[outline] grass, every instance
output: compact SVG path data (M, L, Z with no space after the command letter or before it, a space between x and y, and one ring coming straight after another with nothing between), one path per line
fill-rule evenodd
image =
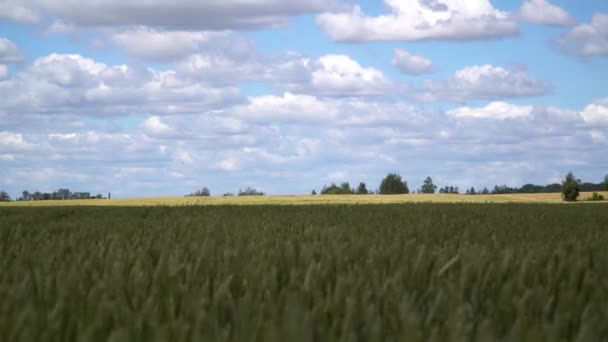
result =
M533 194L467 195L443 194L419 194L397 195L329 195L255 196L240 196L182 197L150 197L103 200L87 200L16 202L7 203L0 202L0 206L130 206L155 206L162 205L173 206L196 205L244 205L267 204L281 205L322 204L378 204L430 202L435 203L563 203L560 193L539 193ZM579 198L579 203L591 196L592 192L583 192ZM602 194L608 199L608 192L598 192Z
M501 204L424 204L274 206L80 207L0 207L0 341L437 341L608 341L608 205Z

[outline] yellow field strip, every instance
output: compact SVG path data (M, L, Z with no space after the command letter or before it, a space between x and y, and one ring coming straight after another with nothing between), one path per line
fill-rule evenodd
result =
M163 205L170 206L199 205L253 205L270 204L293 205L316 204L377 204L400 203L421 203L425 202L440 203L564 203L559 193L544 193L538 194L470 195L440 194L377 195L288 195L266 196L233 196L225 197L221 196L201 197L150 197L117 199L71 200L66 201L58 200L0 203L0 206L159 206ZM578 203L608 203L608 201L596 202L589 202L585 201L592 193L581 193ZM608 200L608 192L600 192Z

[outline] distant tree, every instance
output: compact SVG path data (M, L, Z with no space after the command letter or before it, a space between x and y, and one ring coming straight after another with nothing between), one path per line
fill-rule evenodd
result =
M421 188L421 192L424 193L431 194L436 192L437 186L433 184L431 177L427 177L424 181L424 182Z
M562 199L565 201L576 201L579 195L580 189L580 183L581 183L580 179L576 179L572 172L569 172L562 183Z
M607 192L608 190L608 174L606 174L604 178L604 188Z
M360 182L357 188L356 193L357 194L368 194L369 192L367 188L365 183L364 182Z
M453 186L450 186L448 192L448 193L452 194L455 193L455 190Z
M31 196L29 192L29 191L26 190L22 192L22 197L23 201L29 201L31 200Z
M351 188L349 182L343 182L340 187L342 188L343 192L347 194L350 193L350 194L354 193L354 189Z
M489 194L490 192L488 188L486 187L484 187L481 193L484 194Z
M239 196L262 196L266 194L263 192L258 191L254 188L248 187L243 190L239 189L238 197Z
M11 197L9 196L7 192L3 191L0 191L0 202L9 202L11 201Z
M232 193L228 192L226 193L224 193L223 196L226 197L234 196Z
M335 183L331 183L330 187L326 186L323 186L321 193L323 195L330 195L349 194L353 194L354 190L350 188L350 186L348 182L344 182L339 186L338 187Z
M41 193L38 191L36 191L32 196L34 201L42 200L42 193Z
M379 189L380 194L409 194L409 189L406 181L402 180L401 176L397 174L393 173L389 173L381 182Z
M316 191L313 189L311 193L311 195L317 195Z
M440 188L439 191L440 194L446 193L447 192L443 189L445 188Z
M471 187L470 190L467 191L468 194L472 195L476 195L477 193L474 187Z
M208 188L207 187L203 187L203 188L194 192L187 196L199 197L203 197L210 196L210 192Z

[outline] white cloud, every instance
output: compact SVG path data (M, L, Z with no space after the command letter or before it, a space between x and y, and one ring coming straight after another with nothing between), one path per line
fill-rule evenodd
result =
M198 51L201 43L207 41L212 38L220 38L226 36L227 33L223 33L192 31L169 31L159 30L152 28L139 26L139 27L112 33L111 40L120 47L128 54L145 60L162 61L168 61L183 58Z
M568 26L574 24L574 19L563 9L545 0L525 0L517 14L518 18L523 21L554 26Z
M557 42L566 52L585 57L599 56L604 57L608 57L608 14L598 13L593 15L591 23L587 24L580 24L576 26L569 31L558 38Z
M142 125L144 130L154 135L159 135L174 134L175 132L171 127L164 123L160 117L156 116L152 116L144 121Z
M11 77L10 76L8 69L6 65L0 64L0 82L3 81L7 80Z
M249 104L235 108L236 115L244 120L250 121L267 122L312 123L320 123L329 122L338 115L338 108L332 103L328 101L323 101L311 95L304 95L298 94L286 93L281 96L271 95L259 96L251 98Z
M225 171L237 171L238 169L238 162L236 158L231 157L219 161L216 165L219 168Z
M56 20L47 28L46 33L49 34L65 34L74 32L76 28L73 24L62 22L64 21L58 20Z
M0 37L0 63L3 64L18 63L23 61L24 57L21 52L13 42L5 38Z
M0 103L0 109L10 114L42 114L46 113L59 114L77 113L81 115L96 115L153 114L198 113L235 104L244 100L237 87L214 87L187 78L172 70L160 71L139 67L132 67L125 65L110 66L79 55L70 55L52 54L35 60L30 66L7 81L0 83L0 92L6 95L6 100Z
M545 95L551 91L551 87L544 82L531 78L525 70L508 69L487 64L466 67L457 71L452 77L441 80L426 80L417 96L418 100L431 102L437 101L463 103L474 100L498 100L508 98L519 98Z
M404 50L400 49L393 49L393 58L391 62L392 65L399 69L401 73L405 74L418 75L427 73L431 73L435 71L432 61L422 56L414 55Z
M492 102L484 107L478 108L462 107L447 111L447 114L454 117L461 118L467 117L474 118L503 119L510 118L518 118L527 117L531 115L534 108L530 105L521 106L503 102Z
M267 0L184 1L172 3L160 0L134 0L130 1L112 0L43 0L43 6L61 18L79 25L88 26L122 26L139 25L172 30L211 30L272 28L285 26L290 16L315 13L339 7L335 1L315 0L302 2L296 1Z
M34 145L24 139L23 134L14 132L2 131L0 134L0 146L2 146L3 152L16 151L31 149Z
M580 114L586 122L593 125L602 126L608 126L608 98L599 100L594 103L587 105L580 113Z
M34 23L38 21L38 15L36 12L29 8L22 6L22 1L4 0L0 2L0 18L17 23L25 24L29 24Z
M343 95L352 96L381 94L386 92L391 84L381 71L372 67L363 67L356 61L345 55L326 55L321 57L316 61L314 70L311 75L311 82L310 86L317 92L328 95Z
M391 13L374 16L367 16L357 5L350 12L332 13L325 13L318 15L316 20L318 24L331 38L337 41L388 41L445 40L464 40L487 39L513 35L518 32L517 25L507 12L496 10L488 0L384 0L385 4L389 9Z

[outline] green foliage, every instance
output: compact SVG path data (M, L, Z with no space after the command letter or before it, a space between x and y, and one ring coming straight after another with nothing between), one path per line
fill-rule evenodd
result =
M606 176L605 174L604 181L604 188L607 192L608 190L608 173Z
M424 193L435 193L437 186L433 184L431 177L427 177L424 181L424 182L421 188L421 192Z
M564 181L562 183L562 199L565 201L576 201L579 195L580 191L580 185L581 181L575 178L572 172L569 172L566 176Z
M588 197L587 200L590 201L602 201L604 200L604 196L596 192L593 192L592 196Z
M8 193L4 191L0 191L0 202L10 202L11 200L10 194L9 196Z
M406 181L402 180L401 176L397 174L390 173L382 180L379 189L379 194L409 194L409 189Z
M264 196L265 194L264 192L258 191L254 188L248 187L243 190L239 189L238 196Z
M302 341L603 341L608 337L608 273L605 268L608 261L608 211L603 205L569 206L530 204L463 205L416 204L408 205L247 206L100 208L0 208L0 341Z
M186 196L188 197L206 197L210 196L210 192L208 188L207 187L203 187L203 188L194 192L189 195Z
M334 183L332 183L329 187L325 186L321 189L321 194L330 195L336 195L353 194L355 193L354 189L351 189L349 182L344 182L339 186L338 186Z
M365 183L364 182L360 182L357 188L356 193L357 194L369 194L369 192L367 188Z

